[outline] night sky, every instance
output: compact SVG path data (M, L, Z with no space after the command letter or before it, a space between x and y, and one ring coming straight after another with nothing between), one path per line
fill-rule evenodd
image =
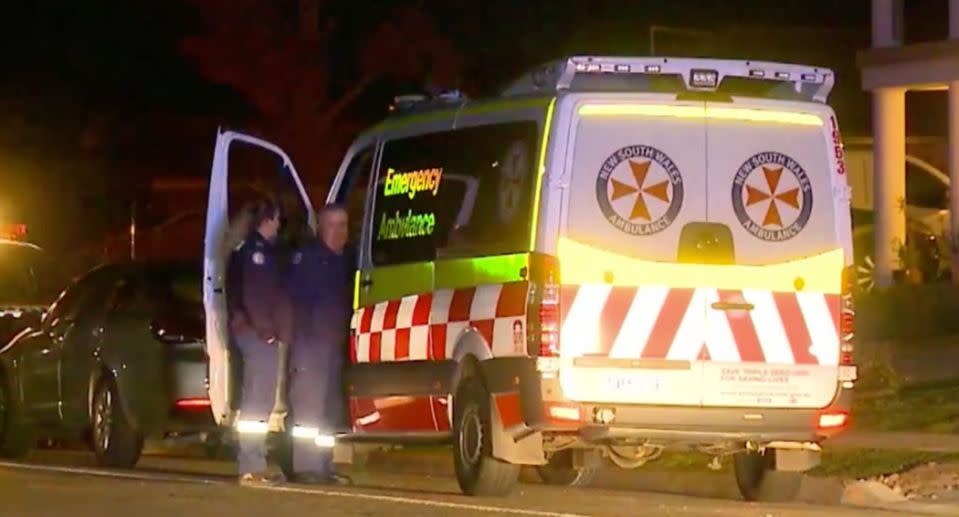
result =
M648 55L650 25L694 29L704 34L663 32L656 38L657 54L768 59L828 66L836 69L839 82L832 99L846 135L868 135L869 96L860 91L854 52L869 43L869 4L868 0L642 1L502 0L393 2L367 0L319 1L315 37L304 41L297 0L48 0L40 2L7 2L0 20L0 79L0 222L28 222L32 239L51 248L68 250L87 245L126 225L130 203L158 176L208 176L215 128L221 124L258 133L286 147L312 180L324 181L354 132L382 117L393 95L419 90L427 83L460 88L472 96L494 94L503 83L544 61L575 53ZM946 36L946 0L907 1L906 40L932 40ZM909 133L942 136L947 125L942 117L943 93L910 94Z

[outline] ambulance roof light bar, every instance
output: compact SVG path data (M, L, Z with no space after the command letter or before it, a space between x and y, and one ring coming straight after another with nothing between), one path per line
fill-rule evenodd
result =
M793 64L759 61L693 58L575 56L544 65L527 74L512 84L503 92L503 96L514 96L557 93L571 88L574 78L585 75L625 74L672 75L680 77L688 90L699 91L715 91L725 78L732 77L777 81L792 83L797 93L813 101L825 103L836 79L831 69Z
M388 109L392 112L407 112L412 110L441 107L462 102L466 100L466 96L458 90L442 91L433 96L421 94L411 94L396 96L392 104Z

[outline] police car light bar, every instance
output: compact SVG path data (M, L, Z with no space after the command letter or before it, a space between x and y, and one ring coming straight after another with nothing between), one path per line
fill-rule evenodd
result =
M575 76L582 75L629 74L650 74L673 75L681 77L686 87L692 90L715 90L725 78L736 77L777 81L793 84L796 92L816 102L826 102L835 81L834 73L830 69L793 64L758 61L689 58L575 56L542 66L520 78L503 92L503 96L513 96L554 93L570 89Z

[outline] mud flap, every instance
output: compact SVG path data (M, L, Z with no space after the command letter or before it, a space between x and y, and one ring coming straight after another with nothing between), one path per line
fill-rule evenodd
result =
M804 449L793 449L777 448L775 451L775 470L786 472L805 472L814 468L820 464L821 458L821 452L819 451Z
M543 440L542 433L534 431L522 423L506 428L503 424L503 419L494 395L490 395L490 421L492 444L492 457L511 464L522 465L543 465L547 464L543 446Z

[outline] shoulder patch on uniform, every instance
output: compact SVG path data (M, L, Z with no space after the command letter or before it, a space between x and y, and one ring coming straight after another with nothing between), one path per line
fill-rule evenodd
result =
M265 257L263 253L258 251L252 254L252 262L258 265L263 265L265 262Z
M292 263L295 264L300 264L302 260L302 256L303 256L302 252L295 252L292 258Z

